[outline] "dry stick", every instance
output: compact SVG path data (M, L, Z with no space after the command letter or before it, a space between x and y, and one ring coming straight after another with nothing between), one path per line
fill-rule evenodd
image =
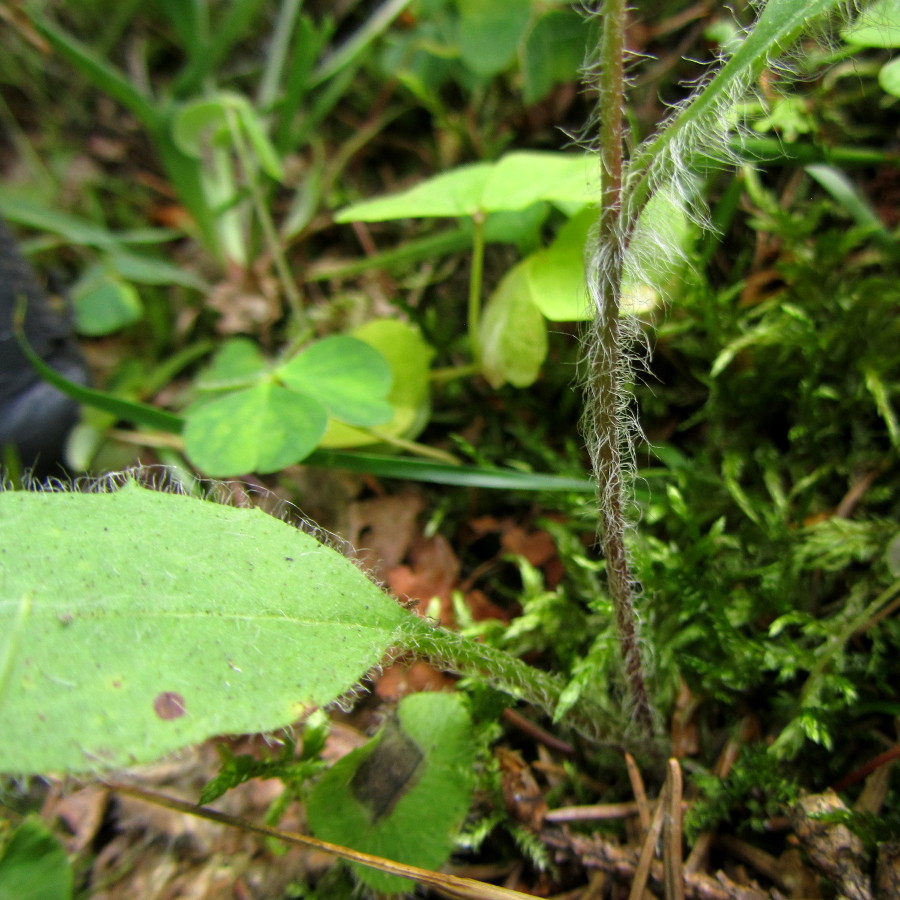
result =
M638 811L641 829L644 833L650 828L651 818L650 804L641 774L636 762L631 754L625 752L624 756L628 775Z
M683 777L678 759L669 759L668 764L668 778L666 784L666 836L664 854L664 887L666 900L685 900L685 882L683 860L682 835L683 813L682 801L683 795Z
M666 796L660 796L650 827L645 834L644 839L635 869L628 900L641 900L649 878L655 849L664 825L666 814ZM669 791L669 780L667 779L663 794Z
M626 440L621 419L625 404L619 310L625 245L622 211L625 22L626 0L606 0L602 8L603 26L597 82L600 127L599 146L602 169L602 208L597 233L597 247L590 291L595 303L586 422L601 510L600 535L626 679L636 721L646 736L653 734L653 716L643 672L633 598L634 587L625 544L626 521L623 494L623 444Z
M467 878L428 870L404 864L304 835L254 823L205 806L196 805L172 796L126 783L107 780L105 785L113 790L177 812L205 819L270 838L324 852L348 861L356 862L382 872L414 880L459 900L529 900L529 896L520 892Z
M628 883L634 879L637 867L638 851L606 840L598 835L589 836L549 830L545 830L541 835L545 844L556 849L561 853L567 853L587 867L601 870L610 874L619 882ZM700 873L685 874L685 897L689 900L774 900L773 895L755 886L740 885L732 882L724 873L720 872L713 876ZM653 861L649 872L655 884L664 884L663 865Z

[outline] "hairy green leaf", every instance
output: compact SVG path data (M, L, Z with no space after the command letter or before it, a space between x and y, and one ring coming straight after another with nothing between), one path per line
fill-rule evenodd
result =
M345 558L304 533L257 510L238 509L177 495L153 492L130 483L117 492L102 494L6 492L0 495L0 639L11 662L5 691L0 698L0 771L12 773L84 772L138 764L217 734L267 731L289 725L309 706L328 703L352 687L381 658L406 613Z

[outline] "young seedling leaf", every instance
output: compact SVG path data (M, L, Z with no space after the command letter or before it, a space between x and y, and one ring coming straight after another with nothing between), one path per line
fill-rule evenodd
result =
M547 353L547 329L545 320L535 304L529 276L529 267L526 261L516 266L505 276L485 307L480 330L482 369L489 382L496 388L507 382L517 387L526 387L536 380Z
M624 278L621 309L623 313L638 314L652 308L663 298L668 299L669 290L684 269L694 232L685 213L666 191L659 191L648 203L640 218L626 258L630 264ZM596 209L588 208L573 216L560 230L549 247L528 258L532 295L536 306L550 321L577 321L589 318L594 314L588 303L586 288L585 255L597 217Z
M535 305L549 321L580 321L592 317L586 290L585 256L586 244L590 231L596 223L597 213L595 207L589 207L571 218L562 227L549 247L534 254L526 261Z
M589 154L580 154L532 151L521 151L507 154L498 161L486 186L482 202L484 211L522 210L541 200L563 205L575 204L580 206L596 200L599 190L599 178L596 158Z
M895 97L900 97L900 57L880 68L878 79L879 84L885 92Z
M275 371L276 377L292 390L313 398L323 405L334 418L351 425L372 426L387 422L393 417L393 410L385 398L391 387L392 377L391 367L380 352L365 342L348 336L333 336L314 343Z
M396 721L389 722L371 742L345 756L328 771L312 792L306 807L311 829L321 839L422 868L435 869L447 860L471 802L475 745L472 726L462 698L457 694L421 693L405 698L398 706ZM409 890L409 881L352 864L360 879L375 890L389 893Z
M282 387L268 380L195 406L187 414L184 432L185 450L192 463L210 477L228 477L253 472L267 473L276 471L300 461L312 452L325 431L328 416L323 405L313 398Z
M433 177L403 192L358 203L338 211L335 215L335 222L342 223L357 221L385 221L408 218L431 218L473 216L479 209L484 190L492 169L492 163L474 163Z
M205 147L210 144L222 147L231 144L230 126L240 128L252 147L255 161L263 171L275 180L283 179L283 170L276 150L268 139L255 111L246 98L233 92L221 92L211 97L189 102L178 110L172 120L172 139L181 152L195 159L203 158Z
M0 635L9 635L23 597L29 597L30 609L12 650L9 685L0 702L0 773L88 772L149 762L169 752L218 734L270 731L291 724L306 707L328 703L352 687L381 658L406 613L345 558L294 527L260 512L147 490L131 482L119 491L103 494L7 492L0 496Z

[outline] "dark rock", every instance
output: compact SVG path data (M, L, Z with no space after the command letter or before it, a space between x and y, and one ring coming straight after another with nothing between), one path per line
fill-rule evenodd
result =
M79 418L79 404L43 380L20 349L13 331L13 318L19 297L26 298L25 335L30 345L51 367L70 380L82 384L88 384L87 366L73 337L71 316L64 299L54 301L40 285L34 271L22 254L7 226L0 219L0 453L12 446L24 467L34 469L39 475L59 468L68 434Z

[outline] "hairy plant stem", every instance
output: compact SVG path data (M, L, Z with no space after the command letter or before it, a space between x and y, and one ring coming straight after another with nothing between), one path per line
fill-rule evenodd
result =
M410 652L418 658L462 675L486 680L495 687L539 708L555 718L566 685L561 679L528 665L510 654L433 625L411 614L396 631L394 637L395 653ZM613 720L611 714L583 696L565 711L564 722L591 740L618 744L622 734L621 724Z
M624 449L627 454L629 437L621 431L628 426L621 418L628 399L624 397L622 341L620 314L621 284L628 223L623 220L623 133L625 34L626 6L624 0L606 0L601 9L603 26L597 82L600 123L599 148L602 167L602 208L596 237L597 245L590 277L595 279L590 291L596 305L592 337L586 422L600 505L599 537L605 558L609 591L614 609L626 683L638 725L648 737L653 733L653 716L641 660L634 603L634 588L625 541L626 521L623 492L625 473Z

